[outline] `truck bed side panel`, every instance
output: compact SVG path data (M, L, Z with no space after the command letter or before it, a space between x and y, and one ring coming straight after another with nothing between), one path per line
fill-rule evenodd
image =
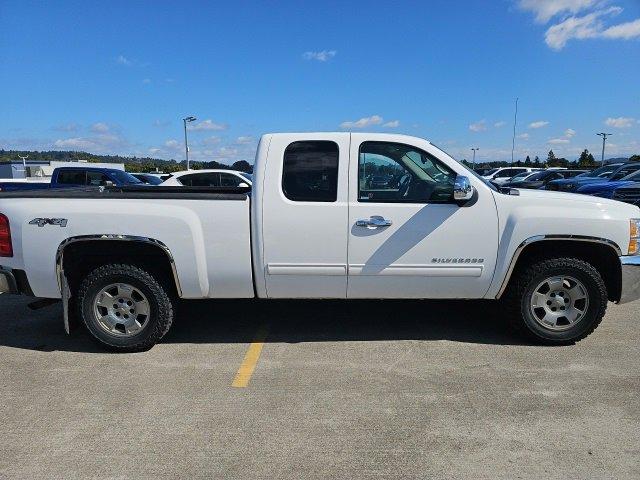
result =
M97 198L74 199L70 198L55 198L32 199L0 198L0 211L10 217L15 258L1 258L0 263L8 267L24 269L36 297L60 298L55 263L56 253L60 244L70 238L88 235L119 235L151 238L166 244L174 258L183 298L248 298L254 296L251 267L249 212L249 199L245 196L232 200L216 200L180 199L178 195L173 198L137 198L133 199ZM35 218L67 218L67 226L47 225L42 227L28 223Z

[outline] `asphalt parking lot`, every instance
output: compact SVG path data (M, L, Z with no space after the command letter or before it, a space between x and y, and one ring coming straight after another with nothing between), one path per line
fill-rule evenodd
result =
M171 333L151 351L137 354L106 354L82 331L65 336L58 304L35 312L26 309L29 299L4 295L0 297L0 478L122 479L127 478L640 478L640 329L637 305L611 306L602 326L590 337L574 346L553 348L527 345L506 333L491 304L480 302L195 302L184 305Z

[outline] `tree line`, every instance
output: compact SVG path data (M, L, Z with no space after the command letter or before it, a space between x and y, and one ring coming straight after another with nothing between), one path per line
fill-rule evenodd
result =
M92 163L124 163L127 171L137 173L161 171L167 173L186 170L186 161L166 160L147 157L126 157L118 155L98 155L85 152L71 151L28 151L6 150L0 149L0 162L20 161L19 156L28 155L28 161L84 161ZM239 160L230 165L215 161L203 162L190 162L190 169L231 169L251 173L253 168L251 164L245 160Z
M562 157L556 157L552 149L549 151L545 160L543 161L537 156L532 160L528 154L524 160L519 160L512 163L504 161L497 161L476 163L476 168L491 168L511 166L539 168L556 167L590 169L596 168L601 163L595 160L594 156L586 149L584 149L577 160L570 161ZM632 155L627 161L640 161L640 155ZM471 166L471 161L463 160L466 165Z

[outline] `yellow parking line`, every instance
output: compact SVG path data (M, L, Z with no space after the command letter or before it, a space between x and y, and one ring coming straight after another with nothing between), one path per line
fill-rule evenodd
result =
M268 326L261 326L256 333L254 340L250 345L246 353L243 361L237 372L232 385L233 387L242 388L247 387L260 356L263 346L268 334Z

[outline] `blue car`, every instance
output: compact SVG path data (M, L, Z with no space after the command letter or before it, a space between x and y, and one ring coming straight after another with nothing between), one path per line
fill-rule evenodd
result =
M617 188L626 186L634 183L640 181L640 169L639 169L632 173L620 178L615 175L610 178L606 181L602 182L593 183L582 186L577 189L576 193L591 195L607 198L612 198L614 192Z
M615 200L620 201L631 204L640 206L640 182L633 182L626 185L615 189L612 194L611 198Z
M609 164L598 168L588 173L580 175L576 177L568 179L562 179L550 181L546 186L547 190L570 192L574 192L581 186L596 182L606 181L623 167L631 164L618 163L613 164ZM620 178L632 172L630 171L618 178ZM631 165L636 165L635 163Z

